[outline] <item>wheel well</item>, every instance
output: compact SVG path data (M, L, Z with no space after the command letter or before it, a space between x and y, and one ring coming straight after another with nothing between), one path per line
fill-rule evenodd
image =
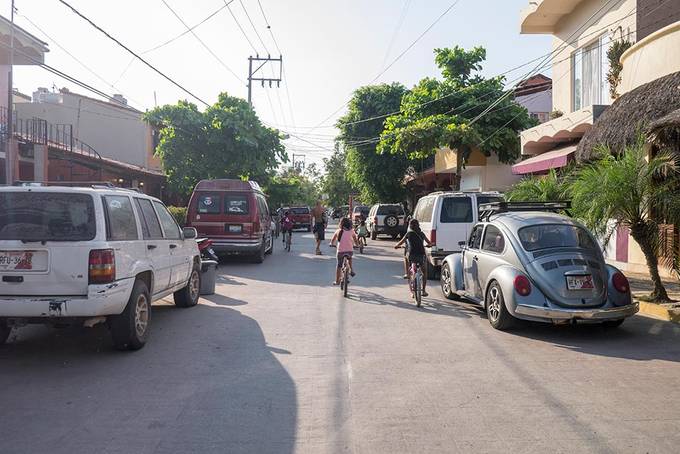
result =
M487 284L484 291L483 303L483 307L486 308L486 296L492 284L498 280L494 279L491 279Z
M140 280L146 284L147 288L152 295L153 293L153 275L151 271L144 271L146 272L139 273L136 277L137 280Z

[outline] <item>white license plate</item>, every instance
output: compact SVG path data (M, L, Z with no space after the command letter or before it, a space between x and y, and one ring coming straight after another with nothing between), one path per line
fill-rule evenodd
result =
M241 233L242 231L242 226L240 225L229 225L228 228L228 232L231 233Z
M580 275L578 276L566 276L568 290L586 290L593 289L594 287L592 275Z
M0 251L0 271L42 271L46 270L46 253L37 251Z

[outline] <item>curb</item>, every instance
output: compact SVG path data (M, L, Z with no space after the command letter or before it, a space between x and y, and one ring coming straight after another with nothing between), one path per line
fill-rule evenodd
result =
M676 323L680 324L680 310L676 309L669 309L657 304L639 301L639 310L638 314Z

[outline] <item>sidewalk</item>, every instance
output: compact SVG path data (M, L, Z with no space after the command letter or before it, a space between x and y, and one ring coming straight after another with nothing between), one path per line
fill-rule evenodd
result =
M660 304L645 302L635 297L646 296L650 294L653 288L651 280L648 275L637 273L625 273L629 281L633 297L638 300L640 307L639 314L660 319L680 323L680 281L677 280L663 279L663 283L670 298L677 302L666 304Z

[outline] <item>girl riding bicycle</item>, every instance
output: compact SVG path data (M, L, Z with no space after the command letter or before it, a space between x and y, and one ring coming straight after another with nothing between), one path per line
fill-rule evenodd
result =
M286 211L281 219L281 230L283 234L283 242L285 246L286 240L286 234L291 235L292 238L292 233L294 226L294 222L289 212Z
M348 257L348 262L350 269L350 274L353 278L355 275L352 264L353 247L356 245L358 248L358 238L352 227L350 219L345 217L341 220L339 229L334 233L329 246L334 247L337 240L337 264L334 285L339 285L341 272L343 264L344 257Z
M368 231L365 219L364 219L362 215L360 222L361 223L357 226L356 231L359 241L363 243L364 246L368 245L367 244Z
M419 263L423 274L422 284L423 288L422 296L428 296L426 290L427 272L425 248L424 243L429 247L433 246L430 241L420 228L419 223L416 219L410 219L409 226L407 232L401 240L395 245L395 249L399 248L406 242L406 257L409 264ZM407 268L410 268L410 264Z

